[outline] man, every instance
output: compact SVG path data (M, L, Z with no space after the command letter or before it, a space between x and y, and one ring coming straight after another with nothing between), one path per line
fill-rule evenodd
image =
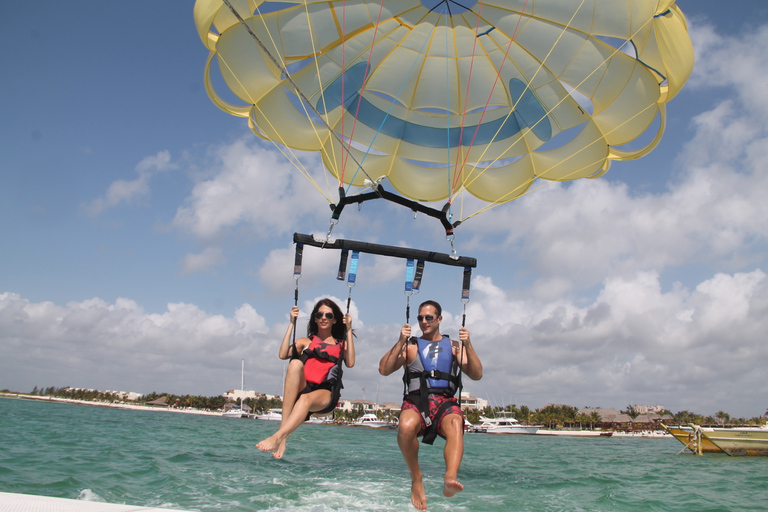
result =
M464 449L463 438L464 416L454 395L460 387L461 372L473 380L479 380L482 376L482 365L471 343L469 332L463 327L459 332L460 343L440 334L441 307L436 301L426 301L419 306L418 321L422 334L420 338L411 338L411 327L407 324L402 327L398 341L380 360L379 373L386 376L404 366L406 388L399 422L398 443L409 470L412 482L411 495L412 503L417 510L427 511L427 502L418 458L419 444L418 437L423 435L426 443L431 444L437 434L445 439L444 457L446 462L443 495L450 497L463 490L463 486L458 480L458 473Z

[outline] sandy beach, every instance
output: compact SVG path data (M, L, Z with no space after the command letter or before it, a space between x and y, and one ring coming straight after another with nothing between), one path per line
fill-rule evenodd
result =
M222 414L218 411L208 411L191 408L178 408L169 406L165 407L159 406L149 406L133 404L108 402L101 402L81 400L68 399L50 396L44 396L10 393L0 393L0 397L14 398L50 402L55 402L76 404L94 406L135 410L168 412L214 416L219 416Z

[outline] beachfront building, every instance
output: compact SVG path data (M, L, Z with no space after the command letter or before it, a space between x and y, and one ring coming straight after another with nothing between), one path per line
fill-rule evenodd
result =
M341 399L338 404L337 409L350 412L354 410L358 410L364 413L375 413L379 408L378 404L372 401L366 400L347 400Z
M229 401L237 402L237 400L241 400L246 399L250 400L258 398L265 395L258 392L250 390L229 390L221 395Z
M632 405L633 409L638 413L642 415L643 414L650 414L654 413L660 415L667 410L664 406L660 405L646 406L648 405Z
M583 414L587 417L591 418L595 418L603 430L626 431L649 431L661 429L660 423L673 419L669 414L661 415L654 413L640 414L634 418L615 409L611 408L583 408L576 412L577 417Z
M473 410L481 410L489 405L487 400L480 398L471 396L468 392L461 392L461 405L464 410L468 409Z

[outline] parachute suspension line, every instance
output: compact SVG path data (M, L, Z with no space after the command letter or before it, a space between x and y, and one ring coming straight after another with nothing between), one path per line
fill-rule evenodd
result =
M379 180L374 180L366 173L367 178L366 183L372 188L374 192L347 196L343 188L339 189L340 201L336 204L331 205L333 212L326 242L330 240L330 235L344 208L347 204L354 203L360 204L368 200L382 198L410 208L415 212L424 213L439 220L446 231L446 235L452 246L452 252L455 257L456 252L453 246L453 226L448 219L448 211L451 203L446 203L440 211L389 192L385 191ZM395 102L393 100L379 126L369 146L370 150L395 106ZM395 97L400 97L404 88L416 66L418 59L415 58ZM424 43L417 54L422 54L430 38L425 38ZM362 160L363 163L370 151L366 151L365 155ZM357 170L351 181L356 177ZM362 170L362 165L358 164Z
M484 118L493 97L493 91L495 91L501 77L501 72L508 59L509 53L516 36L526 8L529 0L525 0L523 7L517 20L517 24L509 39L509 43L504 53L504 59L502 60L487 99L474 133L465 154L460 167L459 164L459 151L456 152L456 162L457 172L455 176L452 189L456 189L459 177L464 175L463 171L469 157L469 152L475 144L475 140L479 131ZM467 97L469 97L469 85L472 79L472 70L474 66L475 58L475 50L479 37L475 37L474 45L472 48L472 62L470 65L469 76L467 80ZM480 14L483 4L480 4L480 8L477 13L477 24L475 27L475 35L480 28ZM464 129L464 118L462 116L461 128L463 134ZM491 141L492 143L501 129L498 130ZM466 188L466 182L462 182L462 186ZM461 174L457 173L459 168L462 170ZM463 140L460 136L459 140Z
M406 323L410 324L410 297L413 295L418 294L423 274L425 260L419 260L417 261L412 258L408 258L406 265L406 273L405 288L404 292L407 298L406 307Z
M373 50L379 30L379 25L383 9L384 0L381 0L380 6L368 55L366 62L366 68L363 77L363 83L364 85L367 81L371 66ZM359 95L355 112L353 125L349 137L349 145L351 148L351 141L353 140L362 101L362 88ZM342 164L342 179L340 182L340 187L343 180L344 170L346 166L347 156L350 151L347 152ZM356 171L347 188L347 192L349 192L353 180L357 173ZM370 149L370 148L366 152L366 157Z
M317 57L319 53L315 45L314 31L309 12L307 0L304 0L303 4L307 22L310 32L310 39L312 47L313 62L316 74L318 78L320 94L324 111L327 112L327 108L325 96L320 77L321 75ZM333 171L341 184L341 178L338 177L344 172L334 166L336 160L335 153L335 147L331 145L330 152L331 154L328 162L334 167ZM314 123L310 122L316 137L320 141L322 140L316 128ZM305 115L309 119L309 113L306 106L302 103L302 107ZM326 175L326 183L328 183L327 172ZM264 22L265 27L266 29L266 22ZM327 151L322 151L327 154Z
M341 42L341 51L342 55L341 64L342 73L341 88L342 105L346 96L345 92L346 86L346 80L344 80L344 72L346 68L346 5L346 1L342 1ZM343 186L343 180L347 159L343 158L341 163L341 167L339 177L339 187ZM341 118L341 129L342 141L344 138L345 131L344 129L346 116L342 113ZM350 136L349 143L351 147L352 138ZM347 150L347 155L350 153Z
M556 44L570 27L573 20L576 16L585 2L582 0L582 2L567 24L563 26L563 30L553 45L550 51L542 62L532 78L527 85L524 92L530 90L530 84L535 77L542 68L554 49ZM578 84L573 89L577 89L588 80L607 62L620 52L620 48L615 48L597 67ZM529 129L531 130L541 122L559 106L565 101L568 96L566 96L544 113L546 114ZM506 153L505 152L490 163L469 183L470 185L486 171ZM635 35L645 28L645 26L652 22L654 18L649 18L646 22L641 25L625 42L631 41ZM579 151L546 170L539 176L543 176L557 165L566 161L573 156L579 153ZM523 136L522 134L509 145L508 149L513 147ZM512 110L507 116L502 124L506 123L512 112ZM491 142L495 139L502 127L500 127ZM635 118L640 114L635 114L630 120ZM619 126L622 126L629 121L626 121ZM648 110L648 106L643 111ZM615 129L608 133L611 133L617 129ZM482 160L482 156L478 160ZM513 107L516 107L516 103ZM596 139L593 143L597 141Z
M374 144L378 136L381 132L395 105L394 99L383 118L379 126L376 130L375 134L369 146L369 150ZM415 68L418 58L415 58L400 87L395 98L400 98L404 88ZM416 54L421 55L429 42L430 38L425 38L424 42L419 50ZM372 179L366 174L366 175L371 182L371 186L376 192L378 183ZM362 159L363 163L370 151L366 151L364 158ZM356 175L357 171L353 177L353 181ZM360 167L362 170L362 167L359 163Z
M462 218L453 225L457 225L465 221L474 216L494 208L507 201L507 197L514 195L519 188L526 186L534 181L537 177L542 178L553 169L579 154L594 143L600 139L596 139L591 143L586 145L581 149L570 155L556 164L538 174L537 176L480 209L472 214ZM618 53L620 53L620 49L616 48L588 75L578 84L574 88L576 89L592 77L601 67ZM606 134L612 133L625 125L654 106L654 104L651 104L607 133ZM469 186L492 166L496 162L503 157L503 153L491 162L475 176L464 186ZM568 98L565 97L549 109L541 119L534 124L530 129L532 129L542 121ZM652 141L648 146L637 153L637 157L647 154L658 142L658 134L656 140ZM649 23L653 21L652 17L641 26L626 41L631 41L633 37ZM570 176L583 170L583 168L573 171L557 181L564 181ZM632 158L631 157L618 154L611 159L620 160ZM602 176L607 171L607 167L600 172L590 177L595 178ZM522 135L510 144L509 148L513 147L520 139ZM570 20L569 24L564 26L564 30L568 29L570 25ZM526 195L533 191L527 191L521 195ZM544 66L545 59L542 63L539 69ZM504 121L505 124L509 116L509 114ZM482 161L482 155L477 159ZM541 186L548 186L551 182ZM662 117L664 117L664 113L662 108ZM530 84L525 87L528 88Z
M328 123L319 113L304 94L290 75L287 70L274 56L267 48L247 23L232 5L230 0L222 0L258 45L285 77L294 89L296 93L309 107L322 123L329 131L334 138L344 147L343 138L332 129ZM350 154L349 156L358 167L366 176L369 180L373 181L371 177L354 156Z
M332 200L326 193L317 183L291 148L283 142L284 140L282 136L279 136L280 144L275 140L269 139L272 144L299 172L303 176L317 189L330 204ZM250 115L249 117L249 123L252 127L252 131L256 124ZM255 103L254 106L263 116L263 111ZM269 123L270 127L274 127L266 116L263 118Z
M446 104L445 110L446 114L446 170L448 194L448 204L452 203L452 192L453 192L451 176L450 156L451 148L450 134L451 130L451 118L450 114L451 110L450 99L450 78L448 60L446 59L445 75L446 79L445 82ZM450 5L447 3L448 13L445 17L445 56L450 55L449 48L448 28L456 28L450 26L449 21L453 19L450 15ZM452 216L449 212L449 218Z
M478 37L475 37L473 42L472 57L468 74L467 83L464 99L464 105L462 109L462 115L460 124L459 141L463 140L464 127L469 104L468 100L473 74ZM463 172L464 166L468 157L468 149L460 166L459 164L463 150L460 143L457 147L456 162L454 172L454 178L450 186L449 202L453 202L454 193L457 188L459 178L461 177L463 186ZM477 34L481 17L482 8L483 4L481 3L476 15L477 19L474 32ZM493 91L493 87L485 107L487 108ZM475 136L479 128L479 124L475 131ZM482 114L479 122L482 123ZM457 61L457 73L458 71L458 58ZM455 49L457 56L458 51ZM448 160L450 162L450 154Z
M494 202L487 205L468 216L458 222L463 222L475 216L495 208L506 202L505 198L515 193L518 189L531 183L536 180L536 176L501 197ZM610 134L619 129L625 124L631 121L638 116L642 115L646 111L655 105L649 105L641 111L636 114L623 123L605 134ZM551 185L554 181L548 179L545 183L533 190L527 190L518 197L528 195L543 188ZM583 148L575 152L563 161L564 162L571 158L576 156L590 146L588 145ZM567 178L584 169L578 169L568 174L564 175L564 180L567 180ZM595 178L602 176L606 170L590 177ZM556 164L551 167L542 173L542 175L555 167L560 164ZM613 159L621 160L620 156ZM599 161L593 162L598 163Z
M548 52L531 78L526 85L525 88L508 113L478 160L481 161L487 149L496 138L510 118L516 110L518 104L522 99L524 94L530 90L530 85L542 69L554 50L555 47L570 27L573 21L587 0L582 0L566 25L564 25L562 30ZM510 37L510 41L505 52L503 61L497 73L497 81L499 78L504 65L507 62L512 43L515 41L516 32ZM477 175L473 179L470 184L490 168L490 166L502 157L499 156ZM519 141L524 139L524 134L522 130L520 134L508 147L508 149L513 147ZM547 116L553 111L554 107L552 108L542 118L533 125L536 126ZM514 31L518 30L520 20ZM556 106L565 100L563 98ZM520 15L521 19L524 9Z
M253 98L249 97L252 104L260 112L264 119L278 136L280 145L270 137L259 136L270 141L273 145L324 197L330 203L332 202L331 198L322 190L306 169L294 152L292 148L285 143L284 138L280 135L279 131L274 129L274 126L270 120L264 113ZM218 56L219 62L228 69L233 77L241 86L242 90L248 92L248 88L244 86L227 62L219 53ZM255 134L257 131L257 123L253 118L253 113L248 115L249 121L249 126ZM273 47L276 47L276 43L267 29ZM303 107L307 116L306 107ZM265 28L267 27L262 18ZM316 137L318 131L315 129ZM259 12L258 6L256 9Z

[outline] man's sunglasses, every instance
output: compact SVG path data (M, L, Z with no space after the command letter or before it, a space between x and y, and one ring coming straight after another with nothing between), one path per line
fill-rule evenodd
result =
M319 311L315 313L315 318L319 320L320 319L322 319L324 315L326 317L325 318L330 320L334 318L334 314L331 312L326 312L324 313Z
M418 315L417 318L418 321L421 322L425 320L428 322L431 322L436 318L432 315Z

